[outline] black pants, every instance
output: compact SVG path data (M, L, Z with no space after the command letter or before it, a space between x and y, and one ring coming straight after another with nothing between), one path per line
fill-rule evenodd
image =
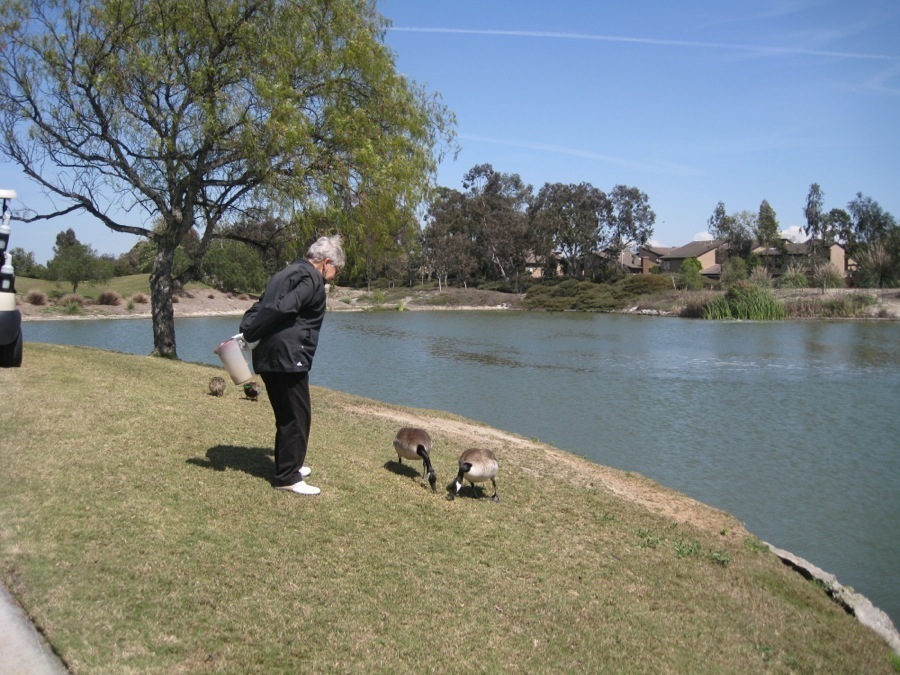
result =
M300 474L300 469L305 461L311 424L311 409L308 373L260 373L261 377L266 386L267 394L274 412L276 425L276 432L274 453L275 457L275 486L292 485L303 480Z

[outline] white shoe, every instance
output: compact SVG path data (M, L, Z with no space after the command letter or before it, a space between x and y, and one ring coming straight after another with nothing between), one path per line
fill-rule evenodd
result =
M300 469L300 474L302 478L304 478L308 477L311 473L311 468L307 466L302 466Z
M317 495L321 492L320 488L309 485L304 481L299 482L288 486L277 486L277 489L286 491L290 491L298 494L307 495Z

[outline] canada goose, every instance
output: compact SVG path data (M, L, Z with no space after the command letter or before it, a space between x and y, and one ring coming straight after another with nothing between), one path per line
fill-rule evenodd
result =
M244 392L247 399L255 401L258 400L258 397L262 390L261 385L255 381L244 383L243 388Z
M494 493L490 499L498 503L499 497L495 480L499 467L499 463L494 453L490 449L471 448L464 451L458 459L459 471L455 479L447 487L448 499L453 500L463 486L463 479L469 481L477 497L481 497L474 484L490 480L494 488Z
M220 397L224 395L226 383L223 377L216 376L210 379L208 387L209 387L209 393L214 396Z
M432 492L436 492L436 474L430 460L430 453L432 449L432 439L424 429L404 427L399 430L393 442L398 458L398 463L402 464L402 458L414 461L421 460L423 464L423 479L427 476Z

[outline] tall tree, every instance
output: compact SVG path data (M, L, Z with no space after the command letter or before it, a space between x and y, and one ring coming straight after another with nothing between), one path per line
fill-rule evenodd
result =
M507 281L517 277L523 269L528 253L533 247L526 213L532 198L532 187L523 183L518 174L506 174L495 171L490 164L476 165L464 176L463 183L467 200L467 212L473 223L474 233L479 253L500 277Z
M430 188L441 149L453 145L452 116L438 99L395 72L394 57L382 42L387 25L371 0L166 0L24 0L0 4L0 149L45 189L71 205L61 211L33 216L32 221L82 209L115 231L145 236L156 248L150 279L155 354L177 358L172 300L175 250L193 227L200 231L200 243L186 272L195 274L217 230L250 205L269 200L288 213L315 211L331 213L359 204L365 194L378 196L374 208L354 211L340 222L349 241L411 214ZM133 214L142 209L144 223Z
M826 234L824 230L825 222L825 217L823 213L824 195L820 187L816 182L810 186L804 211L805 218L807 223L803 230L805 235L815 240L824 239Z
M79 242L73 230L71 228L57 234L54 250L54 257L48 261L47 270L48 278L58 281L65 281L72 284L72 293L76 292L80 283L90 281L105 281L111 277L115 262L109 260L105 260L98 256L91 246Z
M644 245L653 235L653 227L656 217L649 204L649 197L637 188L621 185L616 185L610 194L610 198L612 209L607 231L598 243L599 248L613 251L617 254L628 247Z
M426 225L422 232L422 251L426 262L438 279L439 289L448 284L451 276L457 278L464 287L469 277L477 267L477 261L471 223L466 212L466 200L464 194L450 188L440 188L430 207Z
M38 264L35 259L35 254L20 247L13 247L8 251L15 264L16 275L20 277L27 277L41 279L46 274L46 270L43 265Z
M712 237L717 240L725 240L732 230L731 217L727 214L724 202L719 201L716 206L713 213L707 221L707 230Z
M727 215L723 202L718 202L713 214L707 221L708 231L714 238L726 244L726 256L746 258L751 248L753 233L757 226L757 216L747 211Z
M775 211L768 202L767 200L763 200L760 205L756 221L755 237L760 245L766 248L778 248L781 243L781 239L779 235L779 225Z
M587 254L598 252L598 236L604 225L612 219L612 204L604 192L588 183L577 184L547 183L541 188L527 212L536 241L535 254L547 258L556 253L562 256L564 272L569 276L576 276L582 268Z
M886 237L896 225L895 221L892 215L882 209L878 202L858 192L856 197L848 203L847 208L852 219L850 226L845 222L840 234L852 256L859 249L865 246L879 241Z

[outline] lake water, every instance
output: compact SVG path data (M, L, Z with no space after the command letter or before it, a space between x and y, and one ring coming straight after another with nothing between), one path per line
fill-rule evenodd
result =
M445 410L551 444L602 464L642 474L734 515L760 538L807 559L865 595L900 624L900 536L900 322L721 322L617 315L478 312L332 313L326 319L311 383L404 406ZM23 330L26 343L39 342L91 346L144 355L153 349L150 320L25 322ZM176 320L177 351L182 359L220 365L211 348L237 331L238 317Z

